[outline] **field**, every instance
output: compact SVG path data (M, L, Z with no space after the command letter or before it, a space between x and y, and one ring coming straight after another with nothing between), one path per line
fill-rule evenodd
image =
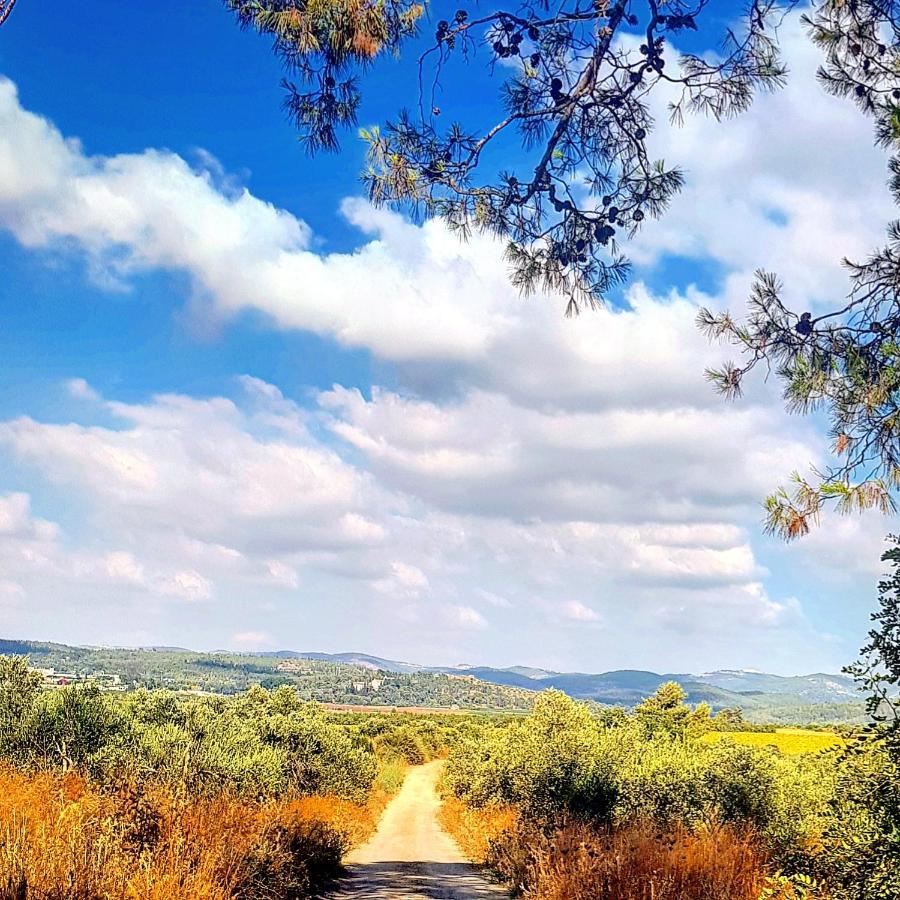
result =
M703 736L702 740L708 744L729 740L740 745L754 747L774 747L786 755L797 755L820 752L824 750L842 747L846 743L841 736L833 732L783 728L772 732L741 731L737 732L712 732Z

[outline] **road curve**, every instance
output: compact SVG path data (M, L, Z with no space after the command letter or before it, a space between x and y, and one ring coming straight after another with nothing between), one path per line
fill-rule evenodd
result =
M368 842L355 850L344 860L349 873L332 897L336 900L412 900L419 898L438 900L495 900L509 897L508 893L482 876L476 867L467 861L453 841L439 826L436 817L439 806L436 785L442 763L437 761L410 769L401 789L385 810L376 832Z

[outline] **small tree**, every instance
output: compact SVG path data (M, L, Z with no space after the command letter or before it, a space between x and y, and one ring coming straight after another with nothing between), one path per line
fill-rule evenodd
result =
M26 658L19 656L0 656L0 755L15 759L22 753L25 736L23 732L23 724L27 719L40 692L41 686L41 676L29 668Z

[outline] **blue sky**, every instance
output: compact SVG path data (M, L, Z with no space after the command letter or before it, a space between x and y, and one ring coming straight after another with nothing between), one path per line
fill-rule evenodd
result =
M309 160L280 111L279 66L265 40L239 32L215 2L135 4L124 29L118 3L88 0L75 16L23 1L0 33L0 628L5 636L87 643L178 644L200 648L360 650L432 662L524 663L584 671L628 667L691 671L743 665L783 672L836 668L853 658L866 630L886 520L829 520L805 542L786 548L760 532L760 499L791 473L826 459L821 427L783 414L775 384L757 383L740 404L722 404L703 381L702 370L728 353L705 343L692 324L699 303L741 309L755 267L778 271L796 304L815 309L846 291L840 258L867 253L892 213L868 123L814 84L815 54L793 19L784 27L790 86L723 127L701 119L655 133L657 154L684 167L688 185L665 221L651 224L629 250L637 265L629 287L604 309L567 321L560 297L520 299L509 287L497 247L482 238L462 247L436 222L421 227L366 204L359 188L362 144L348 134L342 154ZM361 122L379 123L416 98L397 92L414 71L408 61L387 62L370 73ZM495 108L478 63L453 80L440 104L486 122Z

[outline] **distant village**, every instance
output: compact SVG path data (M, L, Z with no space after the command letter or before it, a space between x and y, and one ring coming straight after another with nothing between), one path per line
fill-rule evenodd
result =
M68 672L59 672L52 668L34 668L33 670L41 675L44 687L52 689L65 687L76 684L96 684L101 690L121 692L127 690L118 674L109 673L98 671L84 675L80 675Z

